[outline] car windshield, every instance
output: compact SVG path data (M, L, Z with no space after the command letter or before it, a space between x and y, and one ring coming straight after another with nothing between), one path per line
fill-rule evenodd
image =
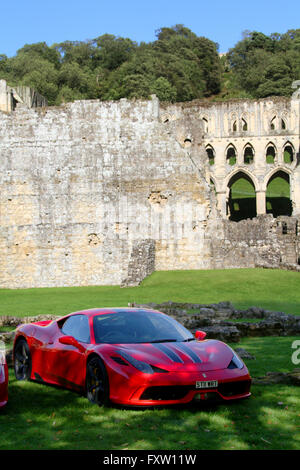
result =
M115 313L99 315L95 316L93 322L95 339L96 343L108 343L112 344L125 343L139 343L160 342L183 341L189 341L194 339L190 331L189 331L174 319L161 313L145 311L123 311Z

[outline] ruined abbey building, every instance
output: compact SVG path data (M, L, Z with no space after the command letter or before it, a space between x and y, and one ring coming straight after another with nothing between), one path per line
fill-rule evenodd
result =
M241 100L218 103L195 102L171 104L160 103L154 95L151 100L101 102L97 100L78 101L51 108L30 90L16 91L0 81L0 288L13 288L94 285L135 285L154 270L170 270L253 267L263 265L274 267L297 266L299 262L300 172L299 168L300 100L298 90L290 98L268 98L257 101ZM281 206L268 197L268 189L275 178L281 178L289 189L289 197L284 196ZM231 197L234 184L240 180L246 182L253 190L254 197L249 204Z

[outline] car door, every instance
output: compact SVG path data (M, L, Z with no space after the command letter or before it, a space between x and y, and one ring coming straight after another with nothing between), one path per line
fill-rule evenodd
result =
M79 314L73 315L67 318L64 323L59 325L60 330L51 347L51 354L48 353L47 370L47 374L50 379L68 388L72 388L79 391L84 387L85 375L86 350L90 342L90 333L89 320L86 315ZM73 337L76 341L78 345L68 344L64 344L59 340L65 337ZM50 347L48 351L50 353Z

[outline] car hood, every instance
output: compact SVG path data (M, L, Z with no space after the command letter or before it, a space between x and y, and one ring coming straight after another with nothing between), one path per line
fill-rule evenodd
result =
M122 356L122 352L130 356L137 360L144 362L151 365L171 371L173 370L185 372L189 370L200 370L204 371L222 369L227 368L233 356L233 351L223 342L216 340L204 340L204 341L152 343L134 344L125 344L113 345L114 354Z

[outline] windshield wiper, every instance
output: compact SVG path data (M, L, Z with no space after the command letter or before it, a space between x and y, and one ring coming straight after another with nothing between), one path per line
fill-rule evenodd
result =
M184 340L183 341L183 342L187 342L195 340L195 338L193 337L189 337L191 338L188 338Z

